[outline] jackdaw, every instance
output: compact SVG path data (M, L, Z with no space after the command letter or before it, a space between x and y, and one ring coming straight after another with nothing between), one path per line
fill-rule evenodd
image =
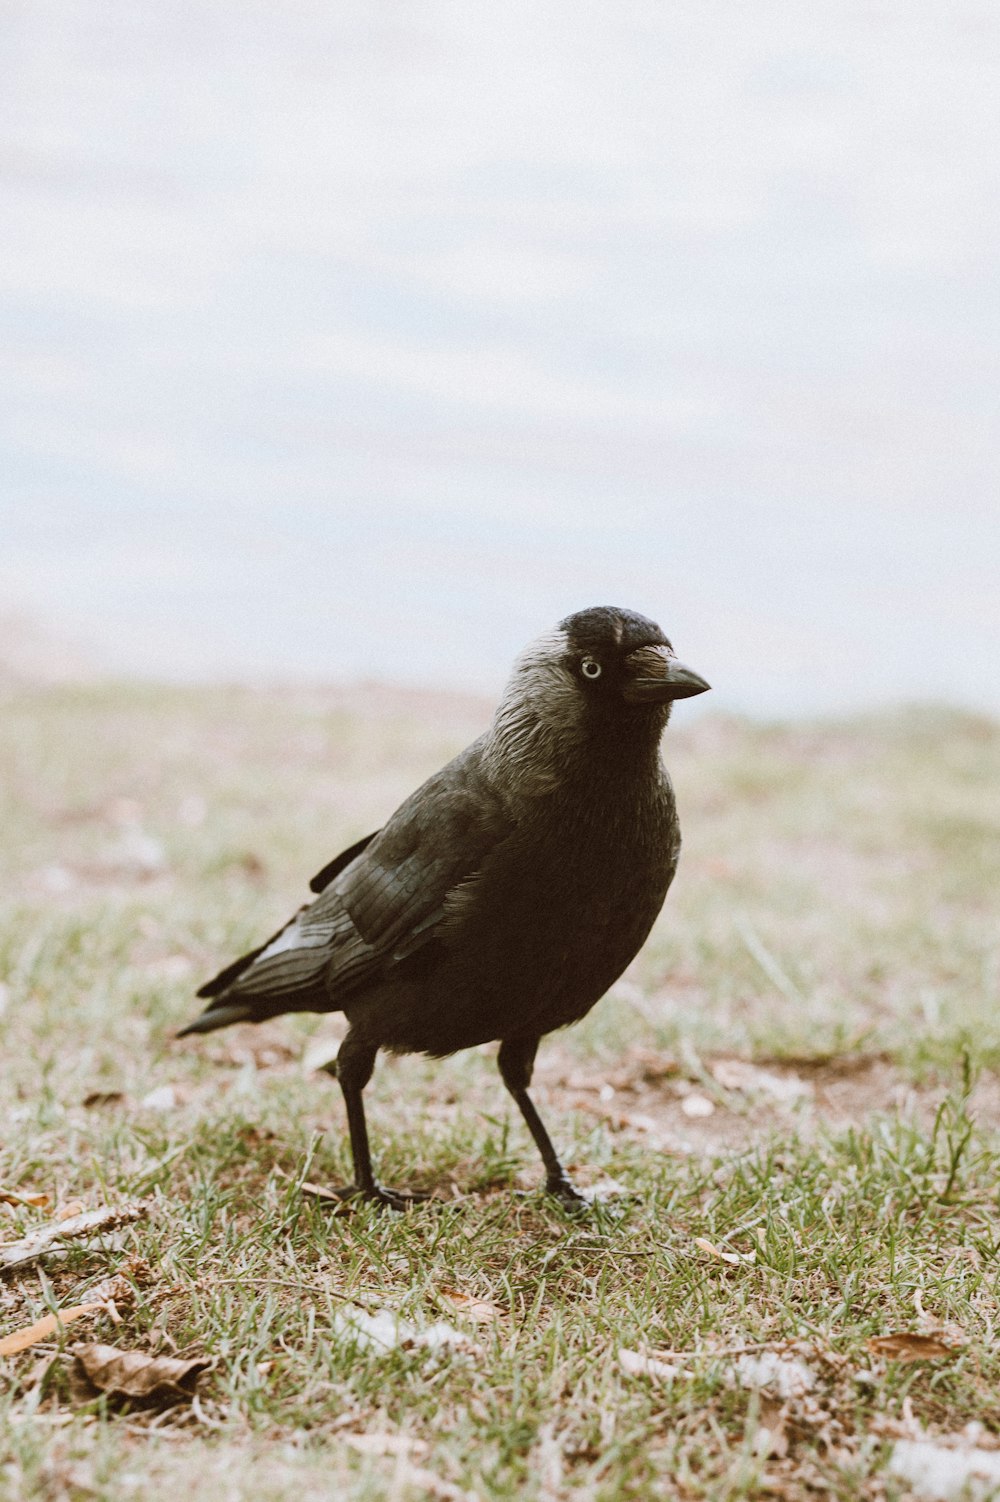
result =
M348 1119L356 1182L340 1192L400 1208L421 1196L384 1188L373 1174L362 1096L380 1048L438 1056L499 1039L498 1068L541 1153L548 1191L569 1206L580 1204L528 1092L540 1037L585 1016L644 944L676 870L680 841L674 794L658 750L673 700L700 694L710 686L677 658L657 624L628 610L600 606L572 615L527 647L517 660L489 729L409 797L382 828L343 851L309 885L318 896L263 945L232 963L197 992L211 1003L179 1036L295 1011L344 1012L350 1024L335 1065Z

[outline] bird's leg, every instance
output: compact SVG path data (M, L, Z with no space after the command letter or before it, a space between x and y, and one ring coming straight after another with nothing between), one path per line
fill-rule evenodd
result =
M503 1040L498 1055L498 1066L504 1083L517 1105L540 1152L546 1172L546 1190L569 1208L579 1208L588 1203L570 1182L558 1158L548 1133L528 1092L539 1038Z
M344 1199L358 1197L395 1209L404 1209L407 1205L430 1198L427 1194L399 1192L379 1185L373 1172L362 1094L372 1075L378 1046L362 1042L348 1033L339 1051L336 1063L336 1075L344 1096L356 1182L337 1192Z

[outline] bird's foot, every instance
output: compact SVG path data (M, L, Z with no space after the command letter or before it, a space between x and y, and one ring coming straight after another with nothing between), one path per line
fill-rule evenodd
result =
M545 1191L557 1200L566 1211L578 1214L583 1213L591 1208L590 1201L576 1189L572 1183L564 1174L550 1176L546 1181Z
M432 1197L430 1193L417 1191L403 1191L392 1189L375 1182L371 1187L363 1188L353 1184L329 1191L330 1196L343 1204L366 1202L385 1209L401 1212L415 1205L429 1201Z

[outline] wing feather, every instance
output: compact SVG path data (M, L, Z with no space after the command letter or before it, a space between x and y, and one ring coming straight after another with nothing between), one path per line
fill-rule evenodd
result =
M512 825L503 803L480 770L479 743L475 743L408 798L382 829L351 846L320 872L310 884L321 893L265 944L226 968L198 994L215 997L212 1008L230 1004L234 996L266 1008L294 1009L295 998L321 991L335 1004L388 968L413 954L429 941L448 912L448 895L476 876L486 855L511 832Z
M450 891L477 873L485 856L510 833L512 826L505 808L468 753L463 754L408 799L357 860L336 880L335 886L362 939L379 951L413 950L418 939L425 942L433 928L445 917L445 903Z
M344 870L370 843L379 831L375 831L359 840L342 852L312 878L309 884L312 891L316 893L322 892L340 872Z

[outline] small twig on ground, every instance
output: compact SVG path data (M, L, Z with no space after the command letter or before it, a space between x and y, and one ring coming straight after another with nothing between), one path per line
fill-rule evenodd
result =
M359 1296L382 1298L386 1297L386 1289L356 1289L350 1292L343 1292L320 1285L274 1278L254 1278L254 1286L264 1285L287 1288L297 1292L324 1294L343 1301L352 1302ZM212 1285L247 1287L247 1279L237 1278L210 1278Z

